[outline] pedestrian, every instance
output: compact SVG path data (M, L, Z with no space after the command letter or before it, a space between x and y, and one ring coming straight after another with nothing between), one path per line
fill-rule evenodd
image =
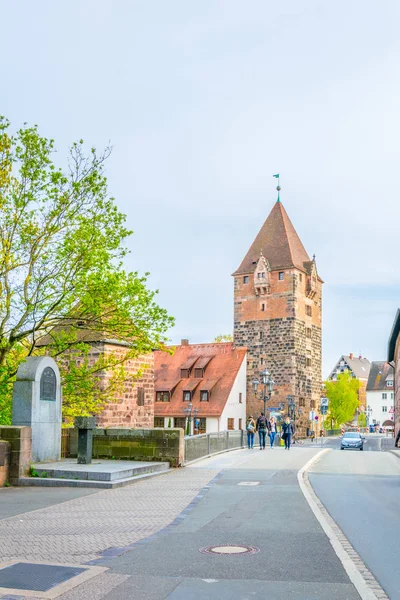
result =
M256 425L252 415L250 415L247 420L246 431L247 431L247 435L248 449L253 449L254 447L254 443L255 431Z
M267 424L267 420L263 412L261 412L261 413L257 420L256 427L256 431L258 431L259 435L260 450L265 450L266 442L266 435L268 427Z
M400 428L399 428L395 441L395 447L398 447L398 444L400 440Z
M291 439L294 432L293 424L291 422L289 417L288 416L282 426L282 439L284 439L285 445L285 449L290 449L291 443Z
M272 416L268 424L268 428L270 441L270 446L272 450L273 448L276 435L276 427L275 418L273 417Z

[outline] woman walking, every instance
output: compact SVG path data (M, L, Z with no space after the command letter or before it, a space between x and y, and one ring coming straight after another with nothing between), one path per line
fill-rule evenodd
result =
M276 435L276 427L275 418L273 417L272 416L268 424L269 433L270 441L270 446L272 450L273 448Z
M253 449L254 447L255 426L255 422L252 416L250 415L247 420L246 430L247 432L248 449Z
M294 429L289 417L288 416L282 426L282 439L284 439L285 445L285 449L290 449L291 443L291 439L294 432Z

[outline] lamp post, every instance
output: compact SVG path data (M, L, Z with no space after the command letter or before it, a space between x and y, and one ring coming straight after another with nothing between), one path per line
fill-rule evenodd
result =
M189 435L191 435L191 428L190 424L192 419L192 412L195 418L199 411L198 407L193 409L193 405L190 401L189 404L183 410L186 416L187 419L186 432L188 428L189 430Z
M258 394L258 386L260 385L260 381L256 378L252 381L252 385L255 396L263 400L264 404L264 415L266 415L266 405L267 401L271 398L271 396L275 382L273 381L269 372L266 368L260 373L261 383L263 387L262 391Z
M370 405L368 405L367 408L367 425L369 428L370 424L371 416L373 411Z

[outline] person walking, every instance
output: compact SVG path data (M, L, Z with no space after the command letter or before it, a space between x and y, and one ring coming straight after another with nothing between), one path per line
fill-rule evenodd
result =
M282 439L284 439L285 445L285 449L290 449L291 443L291 439L294 432L293 424L291 422L289 417L288 416L282 426Z
M254 441L256 425L252 415L250 415L247 420L246 429L247 433L248 449L253 449L254 447Z
M400 439L400 428L399 428L395 441L395 447L400 447L398 446Z
M276 435L276 424L274 416L273 418L272 416L270 420L268 423L268 427L270 442L270 446L272 450L273 448Z
M268 427L267 424L267 420L263 412L261 412L261 413L257 420L256 427L256 431L258 431L259 435L260 450L265 450L266 442L266 435Z

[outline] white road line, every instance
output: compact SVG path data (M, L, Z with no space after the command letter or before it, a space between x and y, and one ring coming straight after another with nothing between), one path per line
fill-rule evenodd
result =
M331 451L331 449L323 449L309 460L298 472L298 479L299 485L310 507L329 540L335 552L342 564L350 580L357 590L362 600L390 600L375 578L365 565L344 534L332 518L315 493L308 479L308 471L312 465L326 453Z

